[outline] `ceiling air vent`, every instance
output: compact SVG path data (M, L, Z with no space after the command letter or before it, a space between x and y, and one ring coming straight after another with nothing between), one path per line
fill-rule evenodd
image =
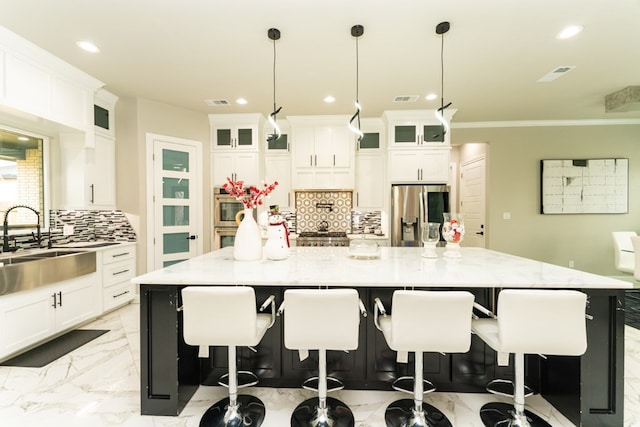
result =
M574 66L560 66L538 79L537 82L550 82L564 75L576 67Z
M224 99L210 99L204 101L206 105L211 106L223 106L230 105L229 101L228 101Z
M411 95L407 96L396 96L393 101L393 102L400 103L415 102L419 99L419 95Z

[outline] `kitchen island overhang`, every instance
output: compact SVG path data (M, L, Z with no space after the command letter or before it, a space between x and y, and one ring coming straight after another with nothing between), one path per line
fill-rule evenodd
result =
M178 415L199 384L216 385L217 377L225 371L226 352L218 347L211 348L210 359L200 361L197 349L184 344L181 331L180 290L185 286L247 285L255 287L258 301L270 294L275 294L279 305L285 289L295 287L352 287L357 289L368 310L372 311L374 298L379 297L389 304L393 290L407 288L430 289L467 289L474 293L477 302L492 308L497 292L502 288L580 289L589 295L589 313L595 317L588 324L588 340L591 344L584 356L573 358L549 358L542 361L536 356L526 380L575 424L592 425L622 425L624 331L624 289L632 287L630 283L480 248L461 248L462 259L427 259L420 257L422 248L382 247L378 259L358 259L349 257L347 248L319 247L295 247L287 260L234 261L232 248L225 248L134 278L133 282L141 285L141 410L144 415ZM331 373L343 380L347 388L391 390L391 382L398 376L406 374L408 365L399 364L375 329L372 315L361 322L360 344L357 351L343 354L335 352L336 365L343 368ZM425 370L441 391L484 392L484 386L491 378L510 376L510 369L497 367L494 353L474 335L471 350L462 355L425 354ZM257 371L262 387L299 387L306 375L313 376L313 355L304 363L297 360L297 353L285 349L282 343L282 321L278 321L258 348L258 354L240 354L246 369Z
M232 285L304 287L309 286L352 287L451 287L494 288L553 288L576 289L629 289L633 287L631 283L594 274L481 248L461 248L462 258L447 258L443 256L444 248L436 248L439 257L435 259L421 257L422 248L400 247L382 247L378 258L362 259L349 256L347 247L292 247L289 258L282 260L234 261L232 248L223 248L177 264L136 277L131 282L139 284L174 285Z

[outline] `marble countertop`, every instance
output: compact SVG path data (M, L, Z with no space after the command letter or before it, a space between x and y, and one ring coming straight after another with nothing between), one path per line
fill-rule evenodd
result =
M408 286L425 287L469 287L562 288L621 289L632 288L632 284L619 280L480 248L461 248L462 258L456 259L443 257L444 248L437 248L438 259L421 258L422 248L394 247L380 247L380 257L372 259L350 258L347 247L292 247L289 259L277 261L264 259L255 261L234 261L232 247L227 247L133 278L132 283L167 285L195 284L200 285L220 285L239 284L257 286L281 286L286 287L305 286L400 287Z

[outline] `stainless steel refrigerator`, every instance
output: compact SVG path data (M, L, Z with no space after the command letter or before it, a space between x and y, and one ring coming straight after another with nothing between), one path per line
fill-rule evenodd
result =
M421 236L422 226L425 222L436 222L442 225L444 212L449 212L449 185L428 185L414 184L412 185L392 185L391 194L391 212L390 216L391 224L391 246L422 246Z

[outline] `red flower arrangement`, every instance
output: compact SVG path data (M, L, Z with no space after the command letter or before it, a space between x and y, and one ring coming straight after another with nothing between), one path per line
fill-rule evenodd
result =
M244 204L245 208L254 208L263 204L263 197L267 196L275 189L279 182L275 181L271 184L263 183L261 188L254 186L249 186L245 189L244 181L238 180L239 181L234 181L227 177L227 182L222 185L222 188L230 195L235 196L236 200L240 201Z

